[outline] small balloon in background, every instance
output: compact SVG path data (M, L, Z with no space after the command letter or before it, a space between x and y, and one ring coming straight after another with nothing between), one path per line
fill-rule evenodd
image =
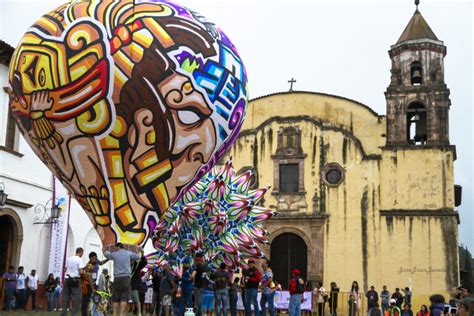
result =
M265 257L258 244L267 243L268 232L263 227L264 222L273 216L274 212L260 205L264 195L269 188L251 189L252 170L236 175L231 161L228 160L222 167L215 167L206 174L192 187L183 195L182 199L167 210L162 222L158 223L153 235L153 244L157 251L147 256L150 265L160 266L164 263L175 262L170 266L179 274L182 268L181 262L186 258L194 258L196 254L201 255L211 268L216 268L223 262L231 269L235 269L245 264L244 260L248 258L261 258Z

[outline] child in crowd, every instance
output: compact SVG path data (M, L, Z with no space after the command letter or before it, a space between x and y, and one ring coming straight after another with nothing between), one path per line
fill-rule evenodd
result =
M53 297L53 311L58 311L56 310L62 311L61 306L60 299L63 286L59 277L56 277L56 282L57 286L55 289Z

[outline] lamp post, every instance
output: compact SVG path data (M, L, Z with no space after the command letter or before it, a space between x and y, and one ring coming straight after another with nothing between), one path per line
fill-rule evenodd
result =
M51 198L51 199L47 201L44 205L39 203L35 206L34 211L37 215L34 217L33 224L51 224L56 222L59 217L61 212L61 208L57 205L59 204L57 200ZM51 204L51 206L47 205Z
M7 198L8 194L6 194L4 190L5 188L5 186L3 182L0 182L0 207L4 208L2 207L5 205Z

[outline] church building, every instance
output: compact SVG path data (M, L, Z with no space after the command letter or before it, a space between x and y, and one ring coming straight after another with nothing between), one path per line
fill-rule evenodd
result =
M235 166L248 166L256 170L255 187L271 186L271 194L267 194L264 205L279 213L267 223L270 243L265 250L272 263L275 279L287 288L291 270L297 267L308 281L321 281L327 290L331 281L335 281L343 292L349 291L354 280L358 281L361 291L366 292L373 284L379 292L384 284L393 292L396 287L410 287L415 295L426 302L426 297L435 293L445 293L458 284L458 232L459 216L455 208L459 203L453 175L453 163L456 158L455 146L450 144L448 118L450 105L449 90L444 80L444 61L446 46L440 41L417 9L397 42L389 48L389 56L392 62L390 82L386 91L386 115L378 114L368 106L340 96L312 92L292 91L267 95L252 100L240 136L229 153Z

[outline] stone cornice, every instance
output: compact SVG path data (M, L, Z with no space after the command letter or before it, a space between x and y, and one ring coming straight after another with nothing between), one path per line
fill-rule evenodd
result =
M393 151L400 150L417 150L436 149L446 151L451 151L453 155L453 160L457 159L456 145L444 144L438 144L440 145L434 144L421 145L403 144L394 144L392 145L388 145L380 147L383 150Z
M298 220L315 219L319 219L324 220L328 218L329 218L329 214L325 213L313 213L307 214L309 213L293 212L279 212L273 216L270 220L270 221L281 220Z
M9 206L16 206L24 209L28 209L32 207L34 205L27 203L16 200L7 198L6 202L5 204Z
M404 209L396 209L380 210L379 212L381 216L388 217L456 217L458 225L460 224L460 220L458 212L451 208L441 208L439 209L412 209L408 210Z
M23 154L16 151L5 146L1 145L0 146L0 151L3 151L16 156L18 157L22 157L24 156Z
M363 157L363 160L381 160L381 154L367 154L364 149L361 142L353 133L353 132L344 128L325 124L320 120L310 116L306 115L297 115L299 116L283 117L277 116L273 116L263 122L258 126L256 128L243 130L240 133L238 137L239 138L252 135L255 135L265 127L275 122L280 123L292 123L296 122L303 121L309 122L316 126L320 127L324 132L324 130L340 132L346 137L352 140L357 148L358 148Z

